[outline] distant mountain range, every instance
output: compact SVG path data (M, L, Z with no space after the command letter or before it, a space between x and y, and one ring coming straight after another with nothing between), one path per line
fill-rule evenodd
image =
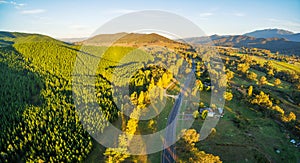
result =
M87 37L84 37L80 38L56 38L59 40L69 43L79 42L85 40L89 38Z
M252 32L246 33L243 35L248 36L259 38L283 38L289 41L293 41L300 42L300 33L294 33L290 31L279 29L266 29L262 30L257 30Z
M198 37L186 38L184 43L180 40L172 40L163 36L153 33L149 34L129 33L103 34L97 35L93 37L75 42L72 44L81 45L106 46L111 46L144 47L149 47L156 46L165 47L171 49L178 49L191 50L193 44L215 45L218 46L234 47L238 48L242 47L246 47L268 49L274 52L279 52L283 54L294 54L300 56L300 42L294 41L290 39L297 40L299 35L285 30L275 29L268 29L264 30L260 30L244 34L244 35L230 35L225 36L215 35L203 37ZM68 43L79 39L74 39L62 41L57 40L48 36L43 35L39 34L33 34L14 32L10 32L0 31L0 46L5 46L14 44L18 43L35 42L41 41L54 42L61 44Z
M291 54L300 55L300 42L296 41L291 41L290 39L296 40L300 40L300 35L285 30L275 29L267 29L265 30L260 30L244 34L245 35L228 35L224 36L216 35L201 37L197 37L187 38L183 40L187 42L193 44L198 44L211 45L231 47L237 47L235 48L245 47L258 48L267 49L273 52L279 52L283 54Z

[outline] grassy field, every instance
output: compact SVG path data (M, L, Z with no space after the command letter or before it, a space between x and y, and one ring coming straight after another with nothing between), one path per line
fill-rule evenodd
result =
M225 162L263 162L267 161L276 162L297 162L300 158L300 151L288 141L290 141L289 135L293 138L287 131L273 120L264 116L260 113L250 108L239 100L233 100L225 104L225 114L223 118L222 117L216 127L217 133L196 144L198 148L212 154L217 155ZM203 121L203 120L197 118L192 127L199 131L200 131ZM210 97L210 93L202 94L202 96L204 101ZM235 119L240 119L240 125L233 121ZM277 148L281 153L276 153Z
M292 64L284 62L277 61L273 60L268 60L262 57L256 56L250 56L252 59L257 61L258 63L263 64L268 61L271 61L273 63L274 67L278 69L279 70L292 70L298 73L300 73L300 64L298 63Z
M280 104L279 105L288 113L292 111L298 116L299 118L300 114L299 106L296 105L295 101L292 101L290 96L294 89L291 85L291 84L285 81L281 81L281 82L280 86L276 87L273 85L275 79L270 79L266 85L262 86L261 87L257 86L257 81L251 81L240 75L236 74L231 82L238 85L243 85L244 87L244 92L246 92L246 91L250 85L260 89L260 90L269 94L271 94L271 98L274 98L280 100ZM258 80L261 76L265 76L267 75L263 72L250 68L249 71L254 72L257 74L257 78Z

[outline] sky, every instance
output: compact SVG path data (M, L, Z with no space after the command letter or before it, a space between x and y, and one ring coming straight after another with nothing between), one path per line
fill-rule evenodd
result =
M107 22L123 14L145 10L161 10L177 14L191 21L204 31L206 35L218 34L219 35L227 35L242 34L256 30L261 29L278 28L288 30L296 33L300 33L300 0L284 0L280 1L274 0L249 0L245 1L241 0L226 0L192 1L166 0L162 1L156 0L141 1L135 0L124 1L118 0L85 0L53 0L49 1L33 0L0 0L0 31L11 31L35 33L45 34L57 38L73 38L88 37L100 27Z

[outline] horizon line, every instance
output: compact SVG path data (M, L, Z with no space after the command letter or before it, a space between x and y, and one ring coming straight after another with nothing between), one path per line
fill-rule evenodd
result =
M245 32L241 34L237 34L229 33L223 34L217 33L204 35L200 36L184 37L182 38L187 38L202 37L215 36L213 35L222 36L230 36L241 35L245 35L245 34L257 31L264 30L282 30L290 32L292 32L292 34L300 34L300 32L296 32L288 29L279 28L273 27L275 28L268 27L270 28L265 28L255 29L248 32ZM55 39L75 39L90 38L97 35L91 35L88 36L88 34L85 36L79 36L65 37L55 36L52 34L41 32L21 31L23 30L19 31L6 30L4 29L5 30L0 30L0 32L9 32L14 33L12 32L21 33L34 34L43 35L51 37ZM96 34L98 35L105 34L113 34L122 33L126 33L147 34L153 33L166 37L170 39L174 39L172 38L171 38L161 34L161 33L154 32L146 33L133 32L129 32L123 31L125 32L107 33L102 33Z

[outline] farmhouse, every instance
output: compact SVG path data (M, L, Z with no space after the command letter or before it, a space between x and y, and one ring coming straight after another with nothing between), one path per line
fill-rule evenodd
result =
M202 108L198 109L198 111L201 115L203 112L203 111L207 110L208 111L207 116L210 117L223 117L224 113L222 108L218 108L217 111L219 113L217 113L211 108L207 108L209 107L205 108Z

